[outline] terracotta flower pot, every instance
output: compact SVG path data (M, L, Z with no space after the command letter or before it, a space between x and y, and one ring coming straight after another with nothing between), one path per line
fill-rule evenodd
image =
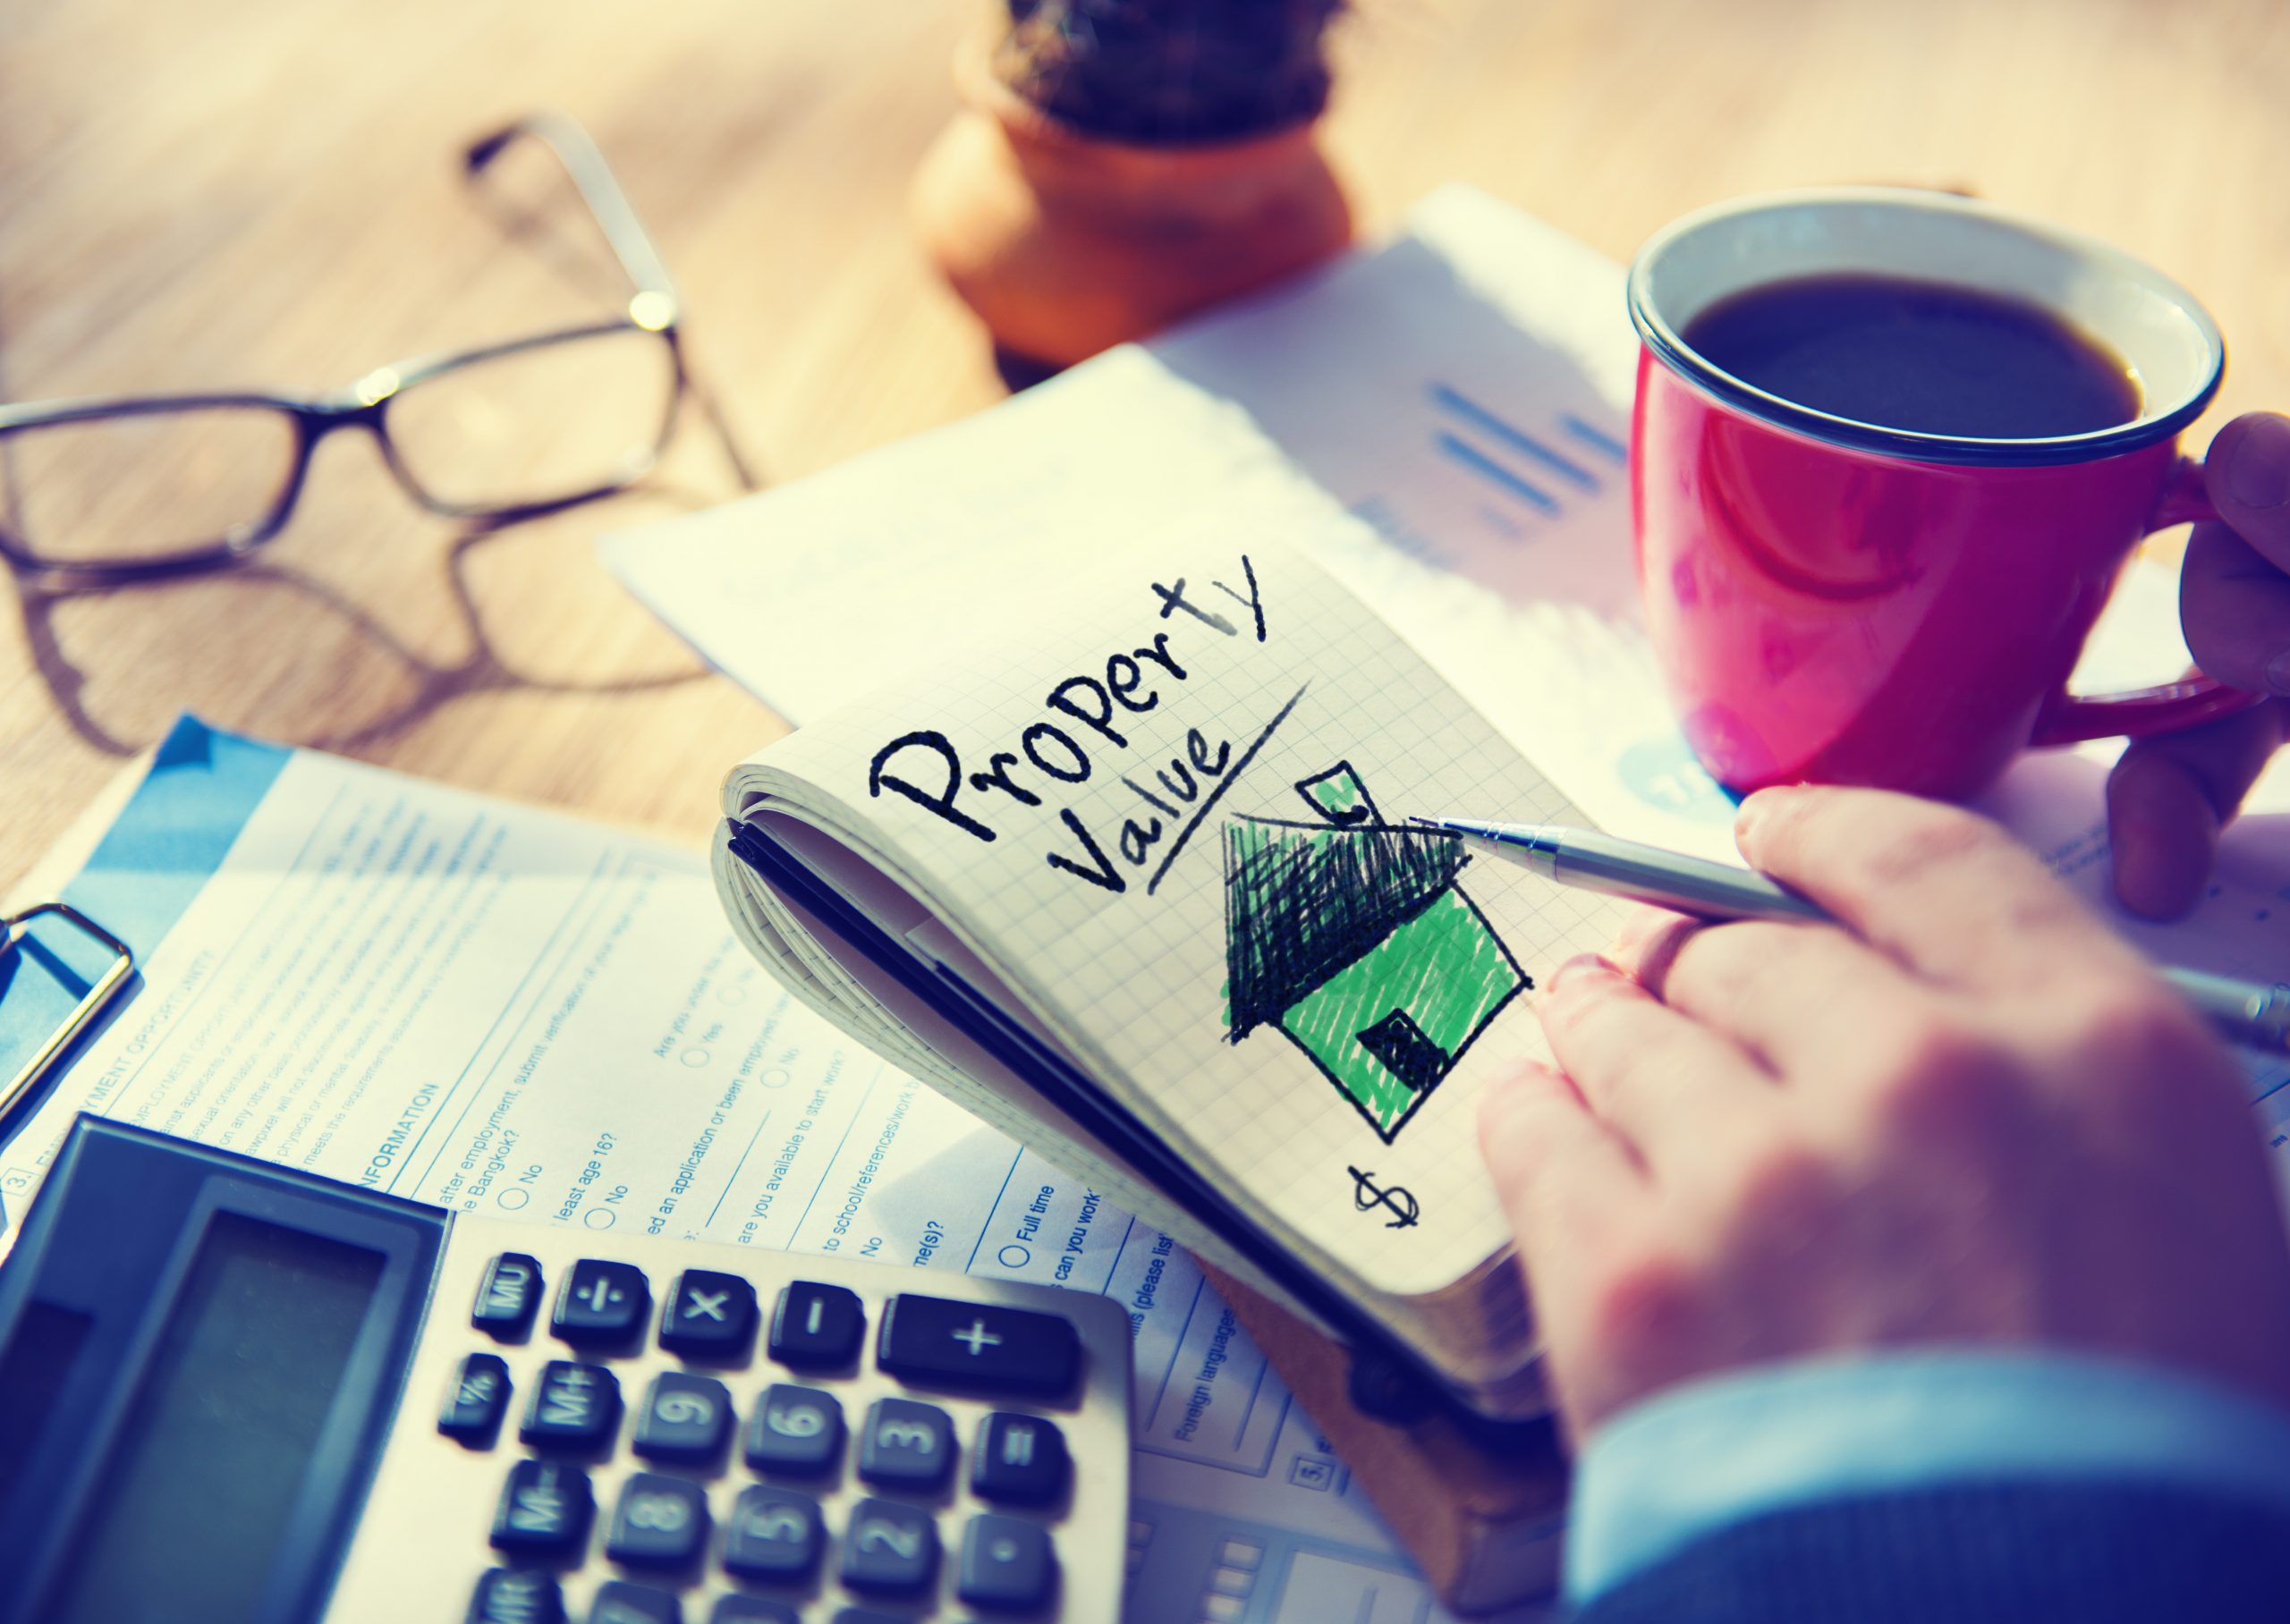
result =
M967 105L926 155L913 182L912 215L925 250L1005 351L1055 366L1069 365L1119 343L1142 337L1215 302L1259 288L1332 256L1353 240L1351 208L1319 144L1316 120L1236 141L1184 146L1148 146L1097 139L1048 115L995 78L981 44L957 54L955 80Z

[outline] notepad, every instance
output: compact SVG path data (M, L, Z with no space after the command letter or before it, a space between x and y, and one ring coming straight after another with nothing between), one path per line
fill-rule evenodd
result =
M770 746L729 774L717 882L742 937L800 994L877 1048L1223 1266L1353 1340L1373 1334L1485 1409L1532 1408L1531 1341L1503 1216L1475 1150L1476 1098L1492 1076L1546 1051L1525 1000L1560 960L1611 940L1614 904L1471 858L1455 838L1409 825L1410 813L1467 804L1564 824L1587 820L1373 610L1295 547L1210 526L1073 571L1005 604L992 633Z

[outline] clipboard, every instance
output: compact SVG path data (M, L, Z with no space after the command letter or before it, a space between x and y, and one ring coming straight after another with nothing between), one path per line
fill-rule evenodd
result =
M280 747L237 738L186 715L156 747L130 760L0 903L0 1151L25 1126L89 1035L132 1000L139 963L165 935L213 873L292 754ZM0 1160L0 1234L5 1233L15 1192L6 1187L7 1164Z

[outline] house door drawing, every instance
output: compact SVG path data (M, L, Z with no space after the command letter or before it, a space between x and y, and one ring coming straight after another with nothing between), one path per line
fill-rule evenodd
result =
M1310 821L1240 816L1224 826L1228 1036L1236 1045L1264 1025L1278 1028L1389 1143L1511 999L1531 985L1485 917L1455 882L1469 856L1459 838L1435 831L1384 825L1358 773L1346 762L1293 786L1315 816Z

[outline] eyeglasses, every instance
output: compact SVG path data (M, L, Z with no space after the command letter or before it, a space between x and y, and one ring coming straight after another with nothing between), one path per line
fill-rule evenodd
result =
M318 443L346 427L371 432L394 479L415 503L442 516L500 522L538 515L623 491L650 471L674 436L685 395L696 393L678 333L683 310L660 256L587 131L561 114L522 119L468 148L464 170L474 178L520 136L541 141L562 164L635 290L618 317L494 344L382 366L331 395L247 393L141 395L0 405L0 553L20 570L97 585L229 563L277 536L292 515ZM728 461L745 489L757 484L720 420L714 421Z

